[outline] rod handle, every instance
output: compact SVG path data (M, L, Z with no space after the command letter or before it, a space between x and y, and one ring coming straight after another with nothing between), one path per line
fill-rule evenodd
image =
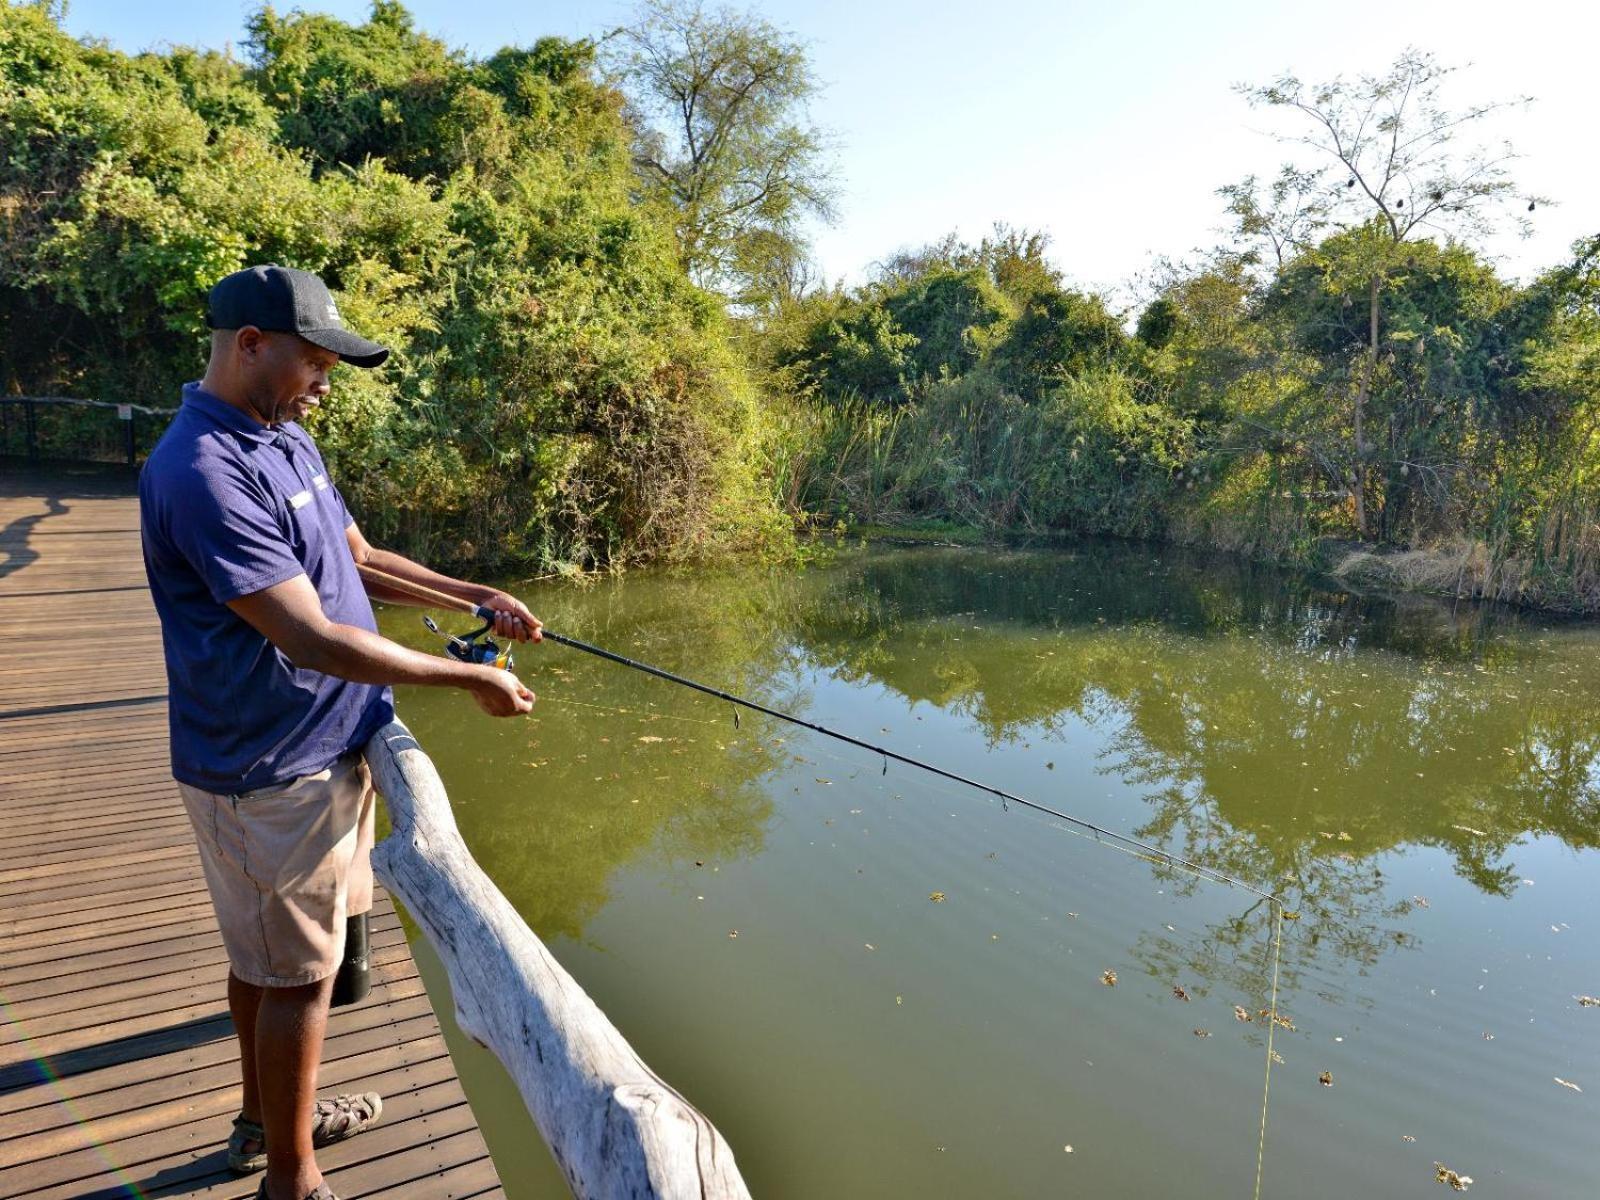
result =
M365 581L407 594L417 599L425 600L438 607L470 614L492 622L497 614L490 608L419 583L404 579L364 564L357 564L357 571Z

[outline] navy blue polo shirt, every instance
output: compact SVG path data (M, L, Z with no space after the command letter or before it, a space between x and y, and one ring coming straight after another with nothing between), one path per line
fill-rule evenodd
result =
M359 747L394 715L387 687L352 683L298 667L226 604L305 573L330 620L376 632L375 618L345 538L352 519L309 436L293 422L266 427L192 383L183 388L183 405L143 468L139 485L144 561L162 628L168 679L172 769L176 779L208 791L232 794L283 782L324 769L349 749Z

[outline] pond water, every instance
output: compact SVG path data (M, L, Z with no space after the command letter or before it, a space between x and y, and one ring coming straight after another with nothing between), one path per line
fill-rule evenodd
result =
M399 708L437 763L476 859L652 1067L708 1114L726 1136L756 1197L1251 1196L1260 1152L1264 1197L1439 1196L1435 1162L1473 1178L1478 1194L1527 1198L1595 1195L1600 1066L1600 989L1600 629L1472 606L1350 593L1311 579L1134 545L1090 545L1068 550L853 548L802 572L637 573L586 588L540 583L517 588L550 627L986 781L1277 893L1298 919L1283 922L1278 1003L1264 1147L1260 1136L1274 961L1272 908L1252 893L1126 854L1038 814L807 732L714 700L553 644L519 650L519 673L541 696L531 719L493 723L458 694L403 689ZM498 1063L449 1028L457 1062L512 1200L565 1195L562 1181ZM431 649L415 610L385 609L384 632ZM448 1013L447 985L435 959L418 949L437 1007Z

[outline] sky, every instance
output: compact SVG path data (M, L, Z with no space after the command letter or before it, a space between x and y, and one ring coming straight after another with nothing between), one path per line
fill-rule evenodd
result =
M975 242L998 220L1049 233L1052 259L1077 286L1124 296L1158 256L1182 257L1219 242L1225 217L1216 188L1252 173L1269 178L1289 151L1271 135L1295 130L1235 95L1235 84L1266 82L1287 71L1309 81L1381 72L1409 45L1463 68L1448 80L1442 98L1450 108L1533 95L1534 104L1501 113L1482 132L1490 146L1509 138L1522 158L1511 165L1520 190L1555 200L1533 214L1533 237L1498 236L1482 246L1509 276L1524 279L1565 259L1575 238L1600 232L1600 156L1594 149L1593 47L1600 43L1600 4L1570 0L1409 0L1348 0L1315 6L1270 0L1056 0L758 0L747 7L806 42L824 88L810 112L833 140L838 219L813 233L814 252L826 277L856 284L896 249L918 247L953 231ZM534 0L411 0L418 26L477 55L546 35L595 36L630 21L632 3ZM240 42L252 2L70 0L65 26L132 52L174 43L219 47ZM316 0L301 6L360 22L370 8L366 0Z

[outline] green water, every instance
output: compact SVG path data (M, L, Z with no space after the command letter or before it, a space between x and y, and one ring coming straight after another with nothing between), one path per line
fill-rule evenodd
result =
M1530 1198L1593 1196L1600 1078L1600 1013L1575 997L1600 994L1600 629L1412 598L1361 597L1276 573L1122 545L1062 552L882 548L850 552L809 571L632 575L588 588L535 584L519 589L549 626L981 778L1278 892L1300 919L1284 924L1278 1006L1294 1025L1276 1033L1261 1194L1274 1197L1441 1196L1434 1161L1474 1178L1476 1195ZM554 645L520 651L521 673L541 697L532 719L492 723L458 694L403 691L399 707L439 766L476 859L651 1065L707 1113L728 1138L754 1195L765 1198L1252 1195L1268 1053L1261 1019L1271 989L1271 911L1253 895L1119 853L1027 811L756 715L735 726L729 706ZM492 1058L450 1030L459 1068L513 1200L566 1194L519 1100ZM416 646L430 645L415 611L387 609L382 628ZM436 1002L448 995L435 959L421 954Z

